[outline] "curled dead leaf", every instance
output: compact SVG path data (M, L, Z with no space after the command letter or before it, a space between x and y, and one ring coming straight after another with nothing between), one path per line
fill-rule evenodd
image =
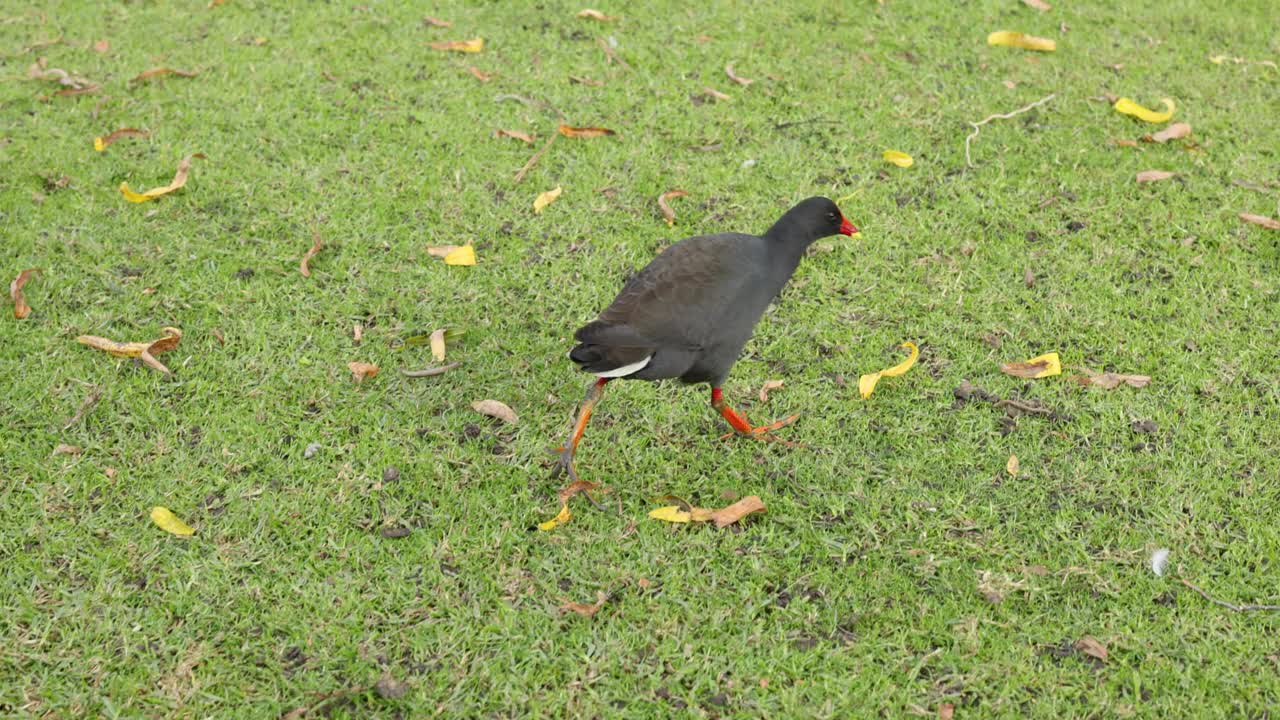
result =
M717 101L728 101L732 100L732 96L705 85L702 89L703 95Z
M519 421L516 413L506 404L496 400L488 399L471 402L471 407L476 411L482 414L499 419L511 424L515 424Z
M151 509L150 518L157 527L176 536L183 537L192 537L195 533L194 529L178 518L167 508L157 506Z
M953 720L955 708L954 704L950 703L944 703L939 705L937 716L937 720Z
M123 137L130 136L144 137L149 134L147 131L134 128L127 127L118 129L105 136L95 137L94 142L94 149L98 152L102 152L109 146L118 140Z
M494 130L494 137L498 138L507 137L519 140L527 144L532 144L534 141L534 136L517 130L501 129Z
M1051 6L1043 0L1022 0L1024 4L1034 9L1044 12L1051 10Z
M1181 122L1171 124L1162 130L1152 134L1143 137L1143 141L1150 142L1163 143L1173 139L1180 139L1191 135L1192 129L1189 124Z
M558 491L558 499L564 506L575 495L583 492L590 493L598 489L603 493L608 492L608 489L601 489L599 485L592 482L582 480L578 480L571 483Z
M767 380L760 389L758 394L759 399L762 404L767 402L770 391L779 389L783 387L786 382L782 380Z
M591 138L616 135L615 131L607 128L599 127L578 127L561 124L558 127L558 132L564 136L574 138Z
M914 164L914 160L911 155L897 150L884 150L882 156L885 161L899 167L905 168L910 167Z
M482 71L474 66L468 67L468 72L481 82L484 83L491 81L495 74Z
M470 53L478 53L483 50L484 42L483 38L475 38L468 40L440 41L430 43L429 47L434 50Z
M429 340L431 353L434 359L438 362L444 362L446 355L446 329L437 329L431 333Z
M713 510L683 505L674 505L657 508L647 513L650 518L673 523L714 522L717 528L722 528L735 522L752 513L766 511L766 507L758 496L751 495L723 508Z
M535 199L533 203L533 209L535 214L539 214L548 206L554 202L562 193L562 187L558 186L556 188L539 194Z
M1266 216L1259 215L1248 213L1239 213L1238 216L1241 220L1247 223L1258 225L1265 228L1273 230L1280 230L1280 221Z
M538 524L537 527L539 531L549 531L562 524L569 522L572 518L572 514L567 504L562 504L562 508L556 517Z
M597 591L597 601L593 604L586 604L574 602L565 602L558 607L564 611L573 612L586 617L592 617L601 609L607 600L608 596L602 591Z
M1108 655L1108 650L1105 644L1091 636L1084 636L1077 641L1074 645L1075 649L1102 662L1106 662Z
M311 274L309 267L310 260L321 250L323 245L321 237L317 231L313 230L313 244L304 254L300 261L299 268L302 275L309 278Z
M23 287L33 275L40 272L40 268L29 268L21 271L10 284L10 294L14 304L13 314L15 319L24 319L29 316L31 312L31 308L26 301L22 289Z
M859 393L862 399L866 399L870 397L879 381L883 377L895 377L906 373L915 363L919 356L919 350L915 343L908 341L902 343L901 347L908 349L909 355L907 359L895 366L873 373L861 375L858 383Z
M130 189L127 182L122 182L119 187L120 192L129 202L142 203L173 192L185 186L193 159L197 158L206 159L206 155L202 153L194 153L183 158L178 165L174 178L168 185L151 189L140 193L135 192Z
M1167 171L1157 170L1148 170L1137 173L1136 180L1139 183L1144 183L1162 181L1174 177L1176 173Z
M131 79L131 83L139 83L157 77L172 75L185 78L192 78L199 75L199 71L188 71L167 67L157 67L148 69Z
M447 21L430 16L424 16L422 20L423 23L430 26L444 28L452 27L452 22Z
M1161 101L1165 111L1155 111L1141 105L1126 97L1120 97L1114 101L1113 109L1120 113L1129 115L1150 123L1161 123L1166 122L1172 118L1175 108L1174 100L1165 97Z
M1138 142L1131 139L1124 138L1120 139L1113 139L1110 141L1113 145L1121 147L1138 147Z
M675 214L667 201L673 198L687 196L688 192L678 189L665 192L659 196L657 203L666 223L669 227L674 225L675 219Z
M445 245L443 246L428 246L427 249L428 254L434 257L444 258L461 247L457 245Z
M97 336L83 335L77 337L77 342L90 347L101 350L118 357L138 358L148 365L166 374L170 374L169 369L157 361L153 356L172 350L177 347L182 337L181 330L171 327L164 327L166 336L152 342L119 342Z
M346 365L352 373L354 381L358 384L369 378L375 377L380 372L380 368L375 364L352 361Z
M45 58L41 57L28 68L27 75L29 79L55 82L67 89L89 91L99 88L97 84L82 77L77 76L59 68L45 68Z
M739 76L735 73L732 65L726 65L724 69L727 76L730 80L742 86L747 86L753 83L754 79L747 78Z
M1005 466L1006 472L1010 477L1017 477L1020 470L1020 463L1018 458L1015 454L1011 454L1008 459Z
M997 31L989 34L987 41L990 46L1004 46L1030 50L1049 52L1056 50L1056 41L1048 39L1013 31Z
M1057 352L1044 354L1023 362L1004 363L1000 365L1000 371L1010 376L1034 379L1061 374L1061 362Z
M584 76L569 75L568 78L571 83L584 85L594 87L600 87L604 85L605 82Z
M619 19L615 16L608 16L598 10L587 8L576 13L576 17L594 20L601 22L611 22Z

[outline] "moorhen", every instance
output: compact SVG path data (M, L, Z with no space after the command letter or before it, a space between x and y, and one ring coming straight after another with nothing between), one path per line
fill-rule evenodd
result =
M776 441L770 432L797 419L796 415L766 426L755 427L725 403L721 387L764 311L792 276L808 246L818 239L838 234L851 236L858 232L831 199L813 196L790 209L761 236L728 233L691 237L669 246L627 282L615 300L594 320L576 331L574 337L580 343L569 352L570 359L585 371L595 375L558 462L556 473L566 472L575 483L578 479L573 463L576 448L605 385L612 379L658 380L678 377L683 383L710 383L712 407L741 435Z

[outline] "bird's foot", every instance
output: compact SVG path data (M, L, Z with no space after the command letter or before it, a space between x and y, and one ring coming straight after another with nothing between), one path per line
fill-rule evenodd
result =
M792 442L776 436L772 432L793 423L800 417L799 413L765 425L740 429L736 425L733 432L724 434L721 439L727 439L735 435L766 441L779 443L789 447L800 447L799 443Z

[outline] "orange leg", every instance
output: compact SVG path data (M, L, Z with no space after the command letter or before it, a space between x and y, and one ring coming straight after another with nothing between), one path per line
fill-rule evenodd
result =
M572 482L577 482L578 478L573 462L576 449L590 419L595 405L602 397L605 384L610 380L606 378L600 378L589 387L584 401L579 410L577 418L566 443L562 450L556 467L553 472L553 477L557 476L562 472L567 473Z
M752 426L749 421L726 403L723 398L722 388L713 387L711 391L711 402L713 407L731 426L737 434L758 439L780 442L789 445L794 444L771 435L772 431L790 424L800 417L795 414L781 420L759 427Z

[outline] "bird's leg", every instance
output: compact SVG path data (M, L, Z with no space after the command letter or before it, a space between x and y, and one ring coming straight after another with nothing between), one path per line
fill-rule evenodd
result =
M772 431L790 424L800 417L795 414L781 420L759 427L752 426L745 417L737 412L724 401L721 387L713 387L711 391L711 403L713 407L731 426L737 434L753 438L773 441L791 445L792 443L773 436Z
M588 388L586 395L568 439L561 451L557 465L553 472L553 477L557 476L562 472L566 473L571 481L575 483L579 480L573 462L577 446L589 421L595 405L603 395L604 386L610 379L600 378Z

